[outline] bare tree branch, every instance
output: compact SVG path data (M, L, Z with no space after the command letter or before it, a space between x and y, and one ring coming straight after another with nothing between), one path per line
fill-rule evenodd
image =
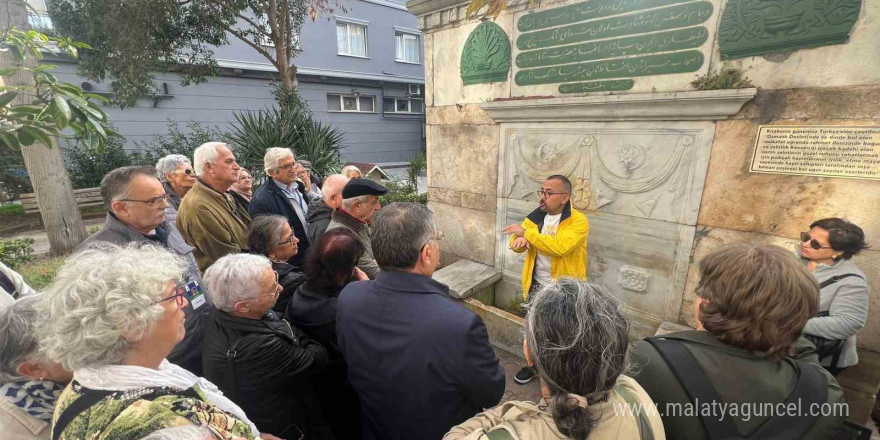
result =
M238 18L248 23L255 32L262 34L269 38L272 36L264 32L263 33L261 26L250 18L245 15L241 13L239 9L232 6L224 0L206 0L211 3L221 7L226 10L230 12ZM224 29L225 28L229 27L224 25ZM240 35L242 31L238 31Z

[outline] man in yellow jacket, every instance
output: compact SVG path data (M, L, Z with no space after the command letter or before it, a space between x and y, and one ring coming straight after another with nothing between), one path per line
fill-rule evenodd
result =
M563 276L587 280L587 241L589 226L587 216L572 208L570 201L573 186L567 177L560 175L552 175L543 182L542 189L538 191L540 197L539 208L529 214L521 224L510 224L503 229L504 234L510 234L510 248L517 253L527 252L522 274L523 299L527 302L530 294L536 292L542 287ZM532 380L537 372L531 367L524 367L515 377L516 383L525 384Z

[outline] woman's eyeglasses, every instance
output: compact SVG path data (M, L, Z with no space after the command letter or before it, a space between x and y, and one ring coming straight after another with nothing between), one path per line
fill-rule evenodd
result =
M195 173L193 169L192 168L188 168L183 170L178 170L173 173L177 174L181 174L182 173L188 176L190 175L194 175Z
M158 300L153 302L152 304L157 304L166 301L174 299L176 303L179 308L183 308L186 304L185 289L182 284L177 284L175 287L175 294Z
M831 246L824 246L816 240L811 237L808 232L802 232L800 235L801 242L809 242L810 247L815 250L818 250L826 248L831 248Z

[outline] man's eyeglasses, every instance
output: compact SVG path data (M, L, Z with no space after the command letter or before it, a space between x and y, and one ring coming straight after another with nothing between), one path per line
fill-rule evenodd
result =
M831 246L824 246L816 240L811 237L808 232L802 232L800 235L801 242L809 242L810 247L815 250L818 250L826 248L831 248Z
M155 208L159 207L163 203L168 203L168 194L164 194L160 196L145 200L129 199L118 199L121 201L143 203L147 204Z
M175 294L158 300L153 302L152 304L157 304L166 301L174 299L176 304L179 308L183 308L186 304L185 289L182 284L178 283L175 287Z
M549 198L554 195L561 194L568 194L564 192L555 192L543 190L538 190L537 193L541 198Z
M288 171L292 169L296 164L295 162L282 166L280 166L276 167L277 170L284 171Z
M268 296L276 296L280 293L279 290L279 275L277 271L273 271L275 276L275 280L271 293L258 295L255 296L248 299L253 299L260 298Z

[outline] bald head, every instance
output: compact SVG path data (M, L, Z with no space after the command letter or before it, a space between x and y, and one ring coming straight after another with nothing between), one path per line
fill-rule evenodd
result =
M342 196L341 194L343 189L350 179L340 174L334 174L329 176L324 180L322 188L323 199L327 205L333 209L339 209L342 203Z

